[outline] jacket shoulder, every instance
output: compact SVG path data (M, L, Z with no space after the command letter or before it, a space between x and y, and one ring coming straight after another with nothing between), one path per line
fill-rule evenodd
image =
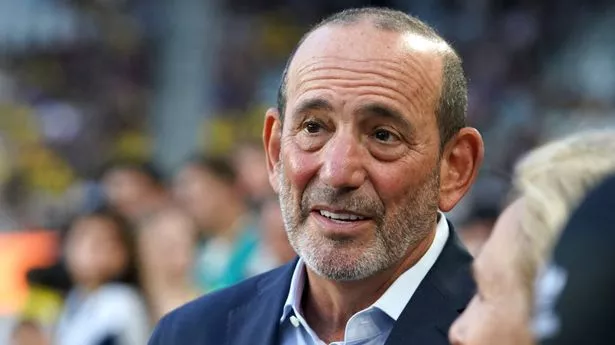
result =
M219 343L225 338L227 330L228 315L235 309L253 299L263 282L270 281L283 275L287 274L288 264L279 268L266 272L224 289L204 295L174 310L162 318L156 326L148 344L153 345L167 345L197 343Z

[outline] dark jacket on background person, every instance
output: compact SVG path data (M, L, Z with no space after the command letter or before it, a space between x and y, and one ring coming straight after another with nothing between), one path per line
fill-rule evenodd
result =
M612 176L590 193L573 214L563 232L560 240L555 249L553 261L550 270L558 272L563 281L563 290L546 292L552 296L552 302L546 306L549 310L542 310L540 314L550 318L555 326L551 334L545 335L543 345L574 345L578 344L607 345L615 344L615 334L613 327L615 320L615 242L615 176Z

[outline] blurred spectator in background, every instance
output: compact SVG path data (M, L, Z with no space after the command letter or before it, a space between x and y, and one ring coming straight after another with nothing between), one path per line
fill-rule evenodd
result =
M193 270L193 263L196 255L197 235L197 227L191 218L182 211L174 208L167 208L147 218L141 223L138 233L138 244L142 283L149 303L152 321L156 323L164 314L197 297L199 293L194 281Z
M534 312L535 282L539 271L543 269L563 227L570 214L578 205L586 193L615 170L615 130L583 132L551 143L533 150L518 163L515 169L514 184L520 197L509 206L498 219L492 235L474 262L474 273L478 292L468 307L452 326L450 332L450 340L455 345L482 345L501 344L522 345L534 343L531 324L531 319ZM537 332L544 332L538 323Z
M259 231L256 217L248 211L248 207L238 190L236 173L229 161L225 158L200 156L192 159L181 169L176 178L174 187L176 196L179 202L196 221L205 240L199 249L195 268L198 286L204 291L210 291L229 286L260 272L253 272L249 269L253 267L252 261L258 260ZM270 267L262 267L261 270L266 270Z
M263 145L261 141L244 141L236 147L232 155L233 164L237 173L238 185L245 194L248 201L253 209L257 209L274 193L269 182L266 166L266 157L263 149Z
M50 343L47 335L42 327L36 322L32 320L28 320L24 319L19 321L14 327L12 332L11 339L9 345L49 345Z
M499 214L499 211L496 206L489 206L485 205L481 206L476 205L467 218L465 223L457 230L462 241L472 256L476 257L479 253L483 246L490 236L496 220Z
M142 161L152 159L168 173L178 169L176 158L196 149L230 155L237 172L237 189L251 210L265 218L268 210L259 210L269 187L264 178L260 144L240 140L260 136L263 109L275 103L280 76L288 55L306 27L322 16L349 6L378 5L389 6L423 18L455 46L463 60L469 80L468 122L482 133L487 148L484 166L509 176L518 157L537 144L581 128L615 125L615 46L612 42L615 29L615 2L604 0L536 1L349 1L345 0L279 1L119 1L85 0L75 1L1 0L0 5L0 233L43 228L55 233L76 215L100 206L104 189L115 207L135 224L155 209L166 207L164 192L158 174L140 168ZM507 195L510 186L480 182L487 176L483 171L473 190L447 217L453 224L467 224L458 231L470 250L477 253L487 234L492 216L483 214L485 204L503 208L497 202ZM27 314L45 325L54 318L62 296L72 286L62 260L50 268L31 270L28 275L30 286ZM101 163L113 157L132 160L127 168L108 169L108 178L98 181ZM8 333L15 317L13 309L0 316L0 344L8 343ZM268 239L275 227L262 225L264 238L258 252L268 253L276 242ZM189 43L207 41L207 58L203 59L203 49ZM183 126L186 116L204 126ZM190 82L182 72L199 69ZM26 281L22 276L3 280L10 283ZM212 24L207 31L202 31L204 21ZM249 271L260 265L256 260Z
M69 273L75 285L66 299L57 327L55 337L56 345L97 345L101 344L142 345L146 343L149 331L146 308L137 289L127 282L136 282L136 272L132 235L127 223L119 216L107 210L98 210L92 213L78 217L71 225L66 238L66 260Z
M284 224L279 203L277 196L272 196L262 201L260 209L259 222L261 233L261 240L257 248L257 254L254 255L256 259L251 262L248 271L255 272L274 268L282 265L294 259L297 255L290 244Z
M103 189L109 204L114 209L135 224L142 218L152 214L163 207L168 202L168 197L163 184L161 175L151 163L145 163L133 161L121 161L112 163L104 170L102 178Z
M289 242L283 220L278 198L270 197L263 205L261 213L261 228L263 232L263 245L273 257L277 266L288 262L295 258L297 255Z

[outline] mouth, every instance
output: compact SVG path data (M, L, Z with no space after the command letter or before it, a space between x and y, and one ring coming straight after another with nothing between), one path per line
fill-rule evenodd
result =
M370 226L371 222L373 218L364 213L340 208L332 208L328 206L313 207L310 213L313 219L319 224L319 228L326 233L341 235L342 234L349 235L352 233L364 231L366 226Z
M311 217L325 236L332 238L345 238L362 236L368 228L372 226L372 218L364 214L348 210L319 207L311 210Z
M320 209L322 210L316 210L320 215L330 220L346 222L360 221L368 219L368 217L363 216L352 213L342 211L334 212Z

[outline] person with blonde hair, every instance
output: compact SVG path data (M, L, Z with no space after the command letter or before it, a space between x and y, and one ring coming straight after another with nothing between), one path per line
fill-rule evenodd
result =
M508 206L497 221L492 235L473 264L474 277L477 283L477 293L468 307L448 331L451 344L477 345L488 344L512 344L519 345L535 343L531 325L534 302L534 283L540 270L544 267L563 227L572 211L577 207L586 193L615 170L615 130L595 130L575 134L549 143L530 152L515 167L514 184L518 198Z

